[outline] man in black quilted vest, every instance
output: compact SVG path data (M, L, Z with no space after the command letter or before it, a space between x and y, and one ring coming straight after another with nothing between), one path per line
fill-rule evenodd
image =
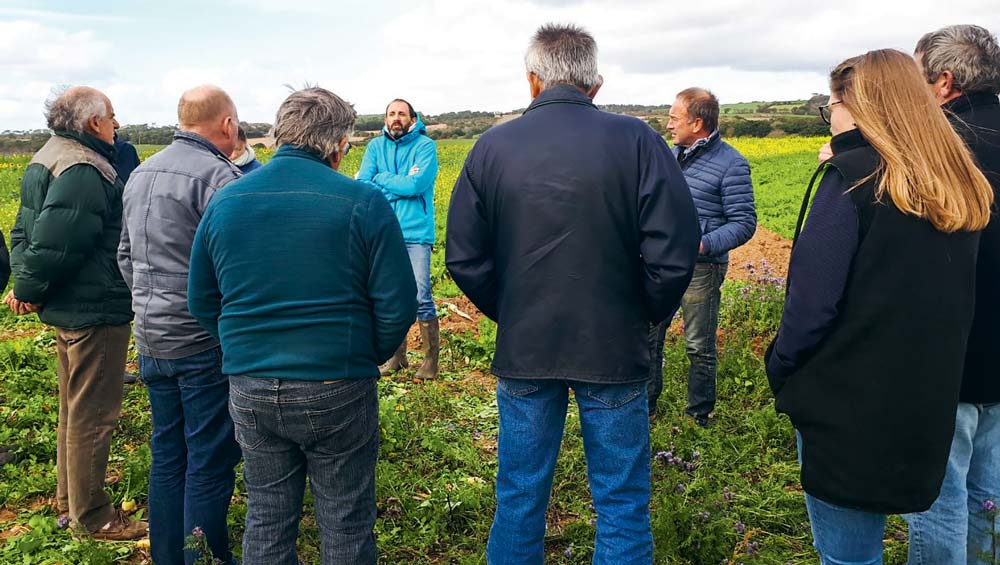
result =
M118 126L110 100L102 93L90 87L72 87L46 106L46 118L53 135L27 166L21 187L21 204L11 236L11 264L15 286L3 301L19 316L36 311L41 321L56 328L59 405L57 452L57 509L97 539L123 540L143 537L147 529L145 522L133 522L114 507L103 487L113 433L120 413L123 391L123 376L132 318L131 298L115 259L122 223L122 184L114 167L114 131Z
M687 413L699 426L707 426L716 402L716 338L722 285L728 268L728 252L746 243L754 234L756 227L756 214L749 166L745 158L721 138L718 130L719 102L711 92L702 88L688 88L679 93L671 108L667 128L672 136L673 150L687 181L699 218L701 241L696 268L690 284L681 301L681 310L689 360ZM648 388L649 411L651 416L655 415L663 377L663 341L672 316L650 330L650 370Z

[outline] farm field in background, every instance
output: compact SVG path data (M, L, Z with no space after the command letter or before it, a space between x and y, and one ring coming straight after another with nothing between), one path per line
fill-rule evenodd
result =
M775 414L761 359L762 350L776 329L782 306L782 283L765 264L755 266L753 280L731 280L725 284L720 327L719 402L712 428L701 429L682 417L687 366L683 340L675 326L668 337L661 414L652 427L652 518L657 564L755 564L816 563L798 474L792 430L786 418ZM442 320L442 376L436 381L414 384L412 369L380 381L382 445L377 469L378 537L381 563L481 563L493 511L497 418L493 378L488 375L496 327L477 313L447 276L440 244L433 254L432 275ZM0 563L26 564L148 562L148 553L133 543L95 543L58 529L46 499L54 495L57 402L53 333L32 316L19 319L5 309L0 315L0 445L15 445L15 461L0 468ZM790 238L805 185L816 166L816 152L826 138L731 139L751 163L761 226ZM589 564L594 532L599 519L590 504L578 418L571 408L549 509L546 547L549 564ZM134 500L143 515L148 483L150 414L145 388L129 385L113 447L108 487L117 503ZM472 141L438 142L440 167L435 196L438 241L443 244L449 195ZM7 238L18 207L19 182L30 156L0 156L0 227ZM318 562L319 536L308 498L298 547L303 563ZM886 535L886 563L905 562L905 524L893 517ZM233 545L239 548L247 499L239 479L229 518ZM341 172L353 176L364 151L359 147L350 154ZM139 156L146 158L158 148L143 146ZM266 162L271 152L257 151Z

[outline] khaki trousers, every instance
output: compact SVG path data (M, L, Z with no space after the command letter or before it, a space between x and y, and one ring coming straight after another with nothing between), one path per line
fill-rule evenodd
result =
M95 326L78 330L56 329L57 342L59 407L57 457L58 482L57 501L60 512L68 512L71 519L94 532L115 518L115 510L104 487L113 431L117 425L123 396L123 377L131 326L127 324L118 326Z

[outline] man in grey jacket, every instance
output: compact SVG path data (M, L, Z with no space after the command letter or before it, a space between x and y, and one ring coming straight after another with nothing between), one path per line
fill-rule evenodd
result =
M238 119L235 105L226 93L215 86L201 86L183 93L178 106L179 127L170 146L145 161L132 174L124 192L124 220L117 262L132 293L135 318L134 332L141 378L148 388L153 419L152 460L149 482L149 507L151 554L156 564L184 564L184 538L197 526L203 531L215 557L223 563L231 563L226 518L240 453L229 412L229 384L222 372L222 355L219 343L202 328L187 310L187 285L191 247L197 227L210 200L218 190L242 174L228 158L237 142Z

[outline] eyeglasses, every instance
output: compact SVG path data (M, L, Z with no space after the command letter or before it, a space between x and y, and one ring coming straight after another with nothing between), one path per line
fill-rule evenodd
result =
M842 104L844 101L838 101L818 106L819 113L821 118L827 125L831 125L831 114L830 107L838 104Z

